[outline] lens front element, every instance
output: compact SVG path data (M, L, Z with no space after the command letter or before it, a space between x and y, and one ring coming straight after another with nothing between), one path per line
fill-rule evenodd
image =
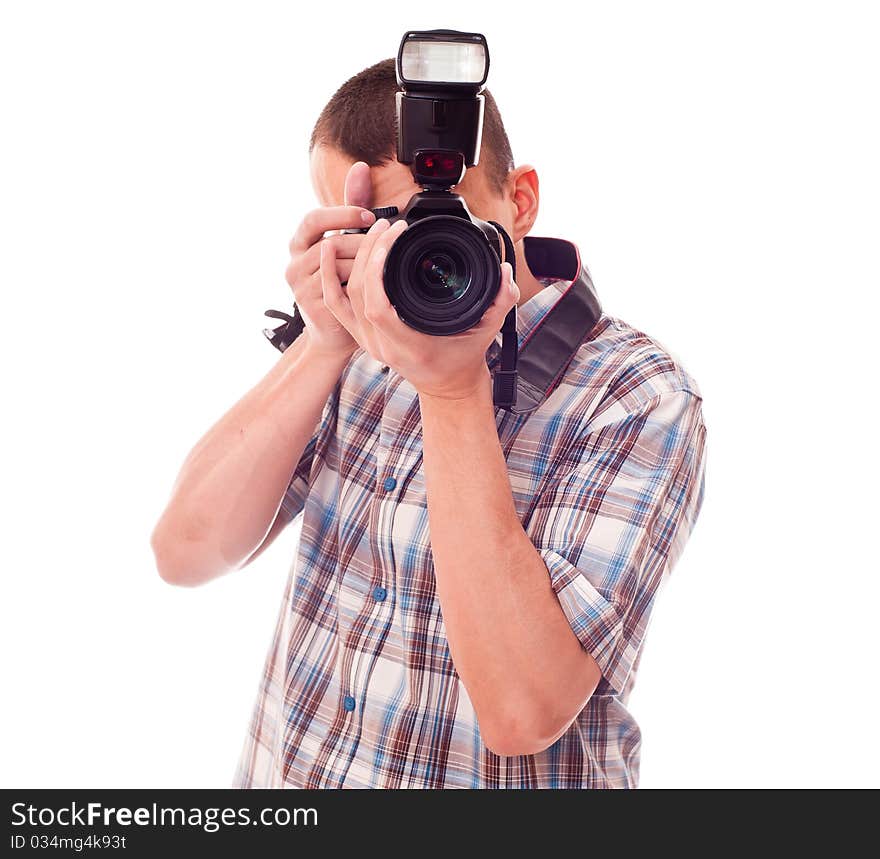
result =
M467 279L464 273L464 263L460 261L456 263L454 256L459 256L453 251L449 253L440 250L426 252L416 266L420 276L419 286L428 300L437 301L451 301L460 298L467 288Z

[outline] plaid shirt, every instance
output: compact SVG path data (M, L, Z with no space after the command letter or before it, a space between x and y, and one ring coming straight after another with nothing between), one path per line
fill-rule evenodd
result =
M603 671L599 686L562 738L538 755L499 757L484 746L472 703L451 659L440 603L436 596L428 520L418 395L405 379L358 348L345 368L293 475L279 512L289 520L303 513L301 535L233 784L238 787L363 788L570 788L638 786L641 733L627 706L652 608L659 589L681 553L698 516L704 494L706 433L697 383L657 340L604 313L548 398L530 415L514 415L496 407L499 440L506 456L513 497L524 528L545 563L552 586L572 630ZM569 281L541 279L545 287L517 309L518 340L521 344L567 288ZM486 352L490 367L499 360L501 334Z

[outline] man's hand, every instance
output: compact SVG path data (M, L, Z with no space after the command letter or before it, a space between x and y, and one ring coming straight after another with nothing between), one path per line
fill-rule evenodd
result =
M291 260L286 271L286 278L293 291L295 300L305 321L310 345L315 352L332 356L354 352L358 345L345 328L324 304L319 266L321 246L325 243L332 244L336 260L336 279L344 281L350 276L356 253L366 237L361 234L335 235L325 238L325 232L350 228L361 228L373 224L375 217L368 209L373 195L368 164L359 161L352 165L346 177L343 206L323 207L309 212L302 221L289 245Z
M383 268L388 249L407 227L405 220L398 220L392 227L386 219L379 219L369 230L357 251L345 289L341 288L336 245L327 240L321 243L320 275L325 305L362 348L376 359L388 365L410 382L420 395L448 399L459 399L470 396L490 379L485 353L501 328L506 315L519 298L519 291L512 279L512 269L508 261L502 264L502 278L498 294L477 325L460 334L439 336L425 334L417 331L402 321L388 299L383 282Z

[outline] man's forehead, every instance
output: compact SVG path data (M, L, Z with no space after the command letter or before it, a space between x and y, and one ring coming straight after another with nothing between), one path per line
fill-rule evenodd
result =
M319 144L313 148L310 158L310 167L312 182L318 197L323 205L342 205L346 175L356 159L330 146ZM406 195L410 196L421 189L414 180L409 166L402 164L394 159L386 164L370 168L374 199L372 206L385 205ZM471 168L464 180L454 189L462 193L475 186L477 168Z
M344 159L324 146L319 144L314 147L310 155L310 174L313 186L322 205L334 204L337 196L341 197L344 186L345 175L350 165L345 163Z
M356 159L329 146L319 145L313 149L310 160L310 167L313 184L321 202L326 205L341 205L343 201L346 175ZM379 201L398 196L402 193L413 193L418 189L407 166L394 161L386 165L370 168L370 175L374 198L373 205L381 205Z

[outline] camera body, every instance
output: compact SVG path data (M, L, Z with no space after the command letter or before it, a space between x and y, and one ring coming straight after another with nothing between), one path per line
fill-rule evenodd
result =
M385 218L393 223L403 218L409 227L392 245L385 262L383 273L386 294L402 320L417 330L434 335L448 335L462 332L476 325L497 294L500 284L500 263L502 259L502 243L498 231L493 225L474 216L461 196L448 190L426 190L414 195L402 213L395 207L372 209L377 218Z
M416 330L437 336L461 333L476 325L496 297L500 284L500 266L505 248L499 225L479 219L470 212L464 198L450 190L461 181L467 168L478 164L485 96L481 95L488 73L488 50L484 35L451 30L407 31L401 42L396 65L399 90L396 96L397 120L397 160L410 165L415 181L424 189L413 196L401 213L395 206L373 209L374 214L393 223L404 218L409 228L392 243L383 268L385 292L401 319Z

